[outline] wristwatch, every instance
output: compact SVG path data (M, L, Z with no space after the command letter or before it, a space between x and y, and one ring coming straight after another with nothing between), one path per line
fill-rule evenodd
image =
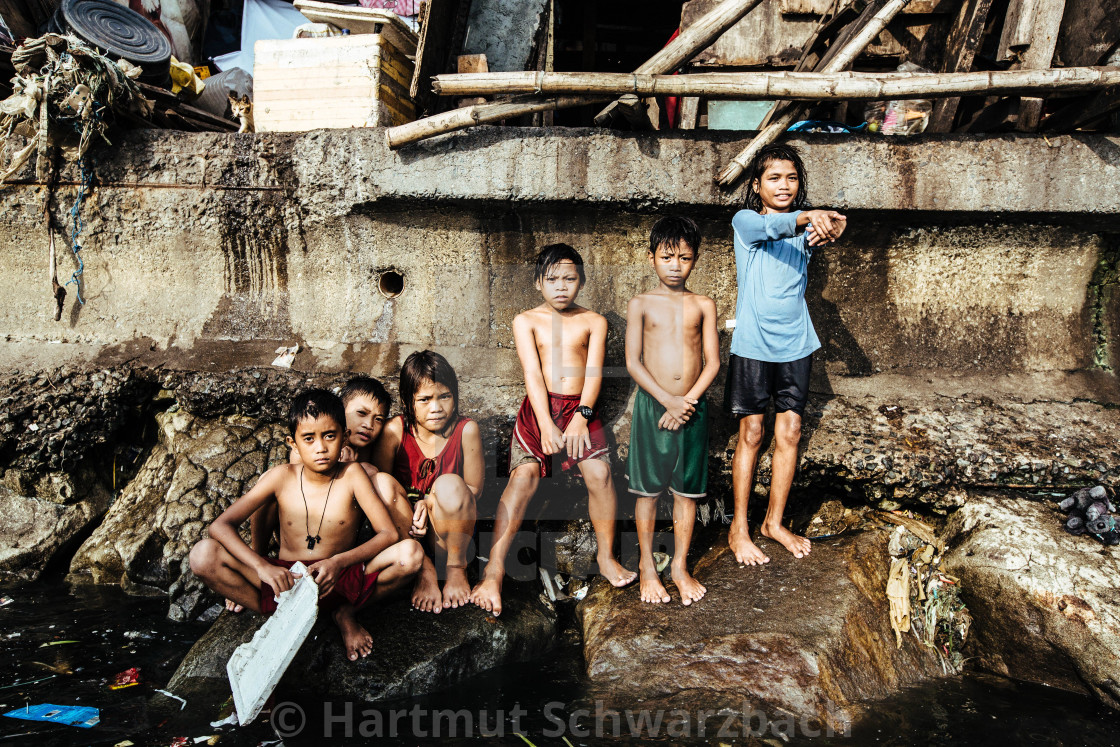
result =
M577 412L585 418L585 420L590 421L594 416L594 410L590 407L582 405L577 408Z

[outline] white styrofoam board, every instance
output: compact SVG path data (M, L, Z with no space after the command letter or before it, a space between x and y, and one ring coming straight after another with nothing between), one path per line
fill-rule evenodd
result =
M303 564L297 561L291 568L293 574L300 575L292 589L277 596L278 608L255 634L252 640L237 647L227 664L227 670L239 723L242 727L255 719L313 627L318 613L318 587Z

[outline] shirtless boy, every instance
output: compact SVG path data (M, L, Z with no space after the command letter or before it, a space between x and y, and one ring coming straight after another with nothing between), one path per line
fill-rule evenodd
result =
M670 574L686 606L702 598L707 589L688 573L686 561L695 521L696 501L706 496L707 479L708 433L706 393L720 369L715 303L711 298L691 292L685 285L698 258L701 236L696 222L684 217L665 217L657 222L650 233L649 260L659 280L657 288L632 298L628 306L626 344L626 367L639 386L634 404L628 461L629 492L636 496L635 514L640 550L640 593L643 602L662 603L672 600L657 574L652 548L658 498L667 488L673 495L674 554Z
M379 472L373 464L373 448L382 431L391 407L391 397L380 382L368 376L355 376L348 380L339 393L344 405L348 437L340 458L342 462L356 461L362 466L388 508L403 536L408 533L408 526L401 527L393 512L393 506L398 494L392 490L392 476ZM250 519L251 534L250 545L258 555L266 555L278 525L277 506L273 503L253 513ZM299 452L295 447L290 447L289 461L293 464L301 464ZM233 612L241 612L243 608L227 598L225 607Z
M511 442L510 480L501 498L494 527L495 539L483 578L471 593L470 601L497 616L502 611L501 592L506 556L542 477L552 475L552 455L567 452L561 468L568 470L577 465L588 489L589 511L597 541L597 561L600 573L614 586L621 587L634 581L636 574L623 568L613 553L617 501L611 476L607 440L594 408L601 387L607 328L606 318L574 303L585 281L583 262L577 251L566 243L546 246L536 257L535 287L543 293L543 304L517 315L513 323L515 342L525 377L527 394L519 411Z
M296 578L289 569L297 560L306 564L320 591L320 608L331 613L340 630L348 657L352 660L370 655L373 643L370 635L355 619L356 609L407 587L420 569L424 554L421 545L413 539L401 540L380 498L360 465L340 462L340 454L347 437L343 404L337 396L324 390L310 390L294 398L289 415L289 445L298 451L302 464L282 464L266 472L252 489L226 509L209 528L210 537L197 543L190 553L191 569L208 587L243 607L269 615L276 609L275 596L291 589ZM280 531L279 558L265 558L241 540L238 529L258 508L277 505ZM364 513L376 534L368 541L356 546L357 532Z

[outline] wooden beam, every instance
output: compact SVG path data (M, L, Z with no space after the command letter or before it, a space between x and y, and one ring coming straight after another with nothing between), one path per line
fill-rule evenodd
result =
M698 119L699 103L700 99L697 97L682 97L680 104L678 129L685 130L692 130L696 128Z
M517 101L496 103L456 111L470 114L466 118L460 115L446 116L435 122L423 120L387 129L386 138L389 148L397 148L420 139L476 125L527 114L552 111L600 102L599 100L570 97L549 100L538 97L530 97ZM639 68L640 72L655 73L672 72L704 48L717 36L763 0L726 0L690 27Z
M460 74L471 74L488 73L489 71L486 54L470 54L468 55L459 55L457 59L457 72ZM475 95L460 99L457 103L458 108L477 105L487 102L484 97Z
M1066 0L1066 8L1056 50L1056 57L1062 66L1068 67L1107 64L1105 59L1120 37L1120 7L1115 0Z
M1051 68L1065 8L1065 0L1039 0L1040 5L1035 14L1030 45L1021 55L1023 69ZM1038 98L1024 98L1020 105L1017 129L1021 131L1032 132L1036 130L1040 120L1043 101Z
M847 39L842 46L838 37L835 54L831 48L822 60L821 72L830 73L845 70L871 41L886 27L887 23L908 4L909 0L889 0L880 7L872 5L879 9L869 18L866 10L854 24L851 33L844 33L840 36ZM748 146L742 151L718 175L717 180L721 186L728 186L734 183L762 148L778 139L789 126L799 119L804 110L803 105L795 105L790 107L757 135Z
M970 70L985 29L987 17L993 0L963 0L952 30L947 40L945 53L941 67L941 72L946 73L966 72ZM936 102L933 109L927 131L935 133L946 133L951 131L960 101L959 97L949 97Z
M431 76L449 71L448 63L453 50L457 51L453 39L461 6L470 4L465 0L428 0L420 5L420 32L416 53L413 78L411 82L410 97L420 109L428 112L440 102L433 98L426 84Z
M698 53L710 45L712 41L760 4L762 0L725 0L681 32L674 40L634 71L640 74L662 74L674 72ZM596 124L602 126L608 123L617 104L613 102L593 118Z
M1030 45L1035 15L1039 4L1049 0L1010 0L1005 16L999 45L996 58L999 62L1016 61L1020 52Z
M1120 85L1120 67L1092 67L950 73L859 73L847 71L825 73L769 72L710 73L683 75L640 75L629 73L518 72L435 76L432 90L444 96L545 94L553 95L622 96L635 105L640 97L673 96L741 100L771 100L777 98L801 101L836 100L893 100L911 98L942 98L970 94L1004 95L1031 92L1063 93L1098 90Z

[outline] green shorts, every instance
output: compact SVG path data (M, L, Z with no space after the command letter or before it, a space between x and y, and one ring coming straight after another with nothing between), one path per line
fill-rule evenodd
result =
M706 497L708 456L708 430L706 398L701 398L690 420L677 431L662 429L657 426L666 409L639 387L634 402L627 469L630 493L646 497L656 497L668 488L674 494L693 499Z

